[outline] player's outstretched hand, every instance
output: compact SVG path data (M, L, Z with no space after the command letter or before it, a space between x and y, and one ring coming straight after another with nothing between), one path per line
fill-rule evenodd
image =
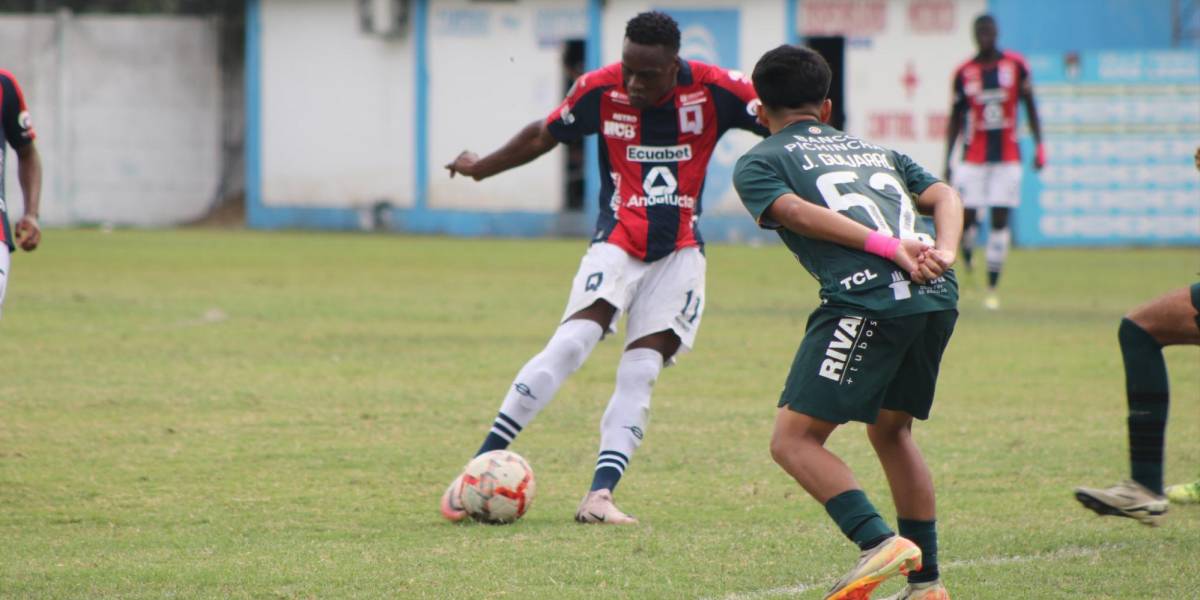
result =
M471 177L478 182L481 178L476 172L475 167L479 160L479 156L473 152L469 151L463 151L450 163L444 166L449 172L451 179L457 174Z
M41 237L40 227L35 217L31 215L24 215L16 225L15 230L15 234L17 245L25 251L33 251L38 247Z

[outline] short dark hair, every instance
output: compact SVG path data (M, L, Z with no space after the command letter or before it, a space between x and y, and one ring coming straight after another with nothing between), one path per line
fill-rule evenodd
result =
M820 103L826 99L832 78L831 70L825 59L817 52L809 48L784 44L769 51L758 60L752 74L752 80L759 99L768 109L789 108L798 108Z
M984 13L976 17L973 23L973 27L977 27L985 23L989 23L993 25L997 25L995 19L992 14Z
M652 46L658 45L663 46L674 53L679 51L681 43L681 36L677 22L670 16L660 11L650 11L640 13L628 21L625 32L625 37L630 41L638 44Z

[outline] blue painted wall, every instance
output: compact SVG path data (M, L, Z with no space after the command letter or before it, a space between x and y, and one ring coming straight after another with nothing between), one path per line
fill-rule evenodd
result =
M1000 33L999 46L1013 48L1024 54L1044 52L1103 50L1137 50L1170 48L1172 43L1172 0L989 0L989 11L996 17ZM1195 0L1180 0L1181 5L1196 5ZM1193 40L1189 46L1198 47L1197 42Z

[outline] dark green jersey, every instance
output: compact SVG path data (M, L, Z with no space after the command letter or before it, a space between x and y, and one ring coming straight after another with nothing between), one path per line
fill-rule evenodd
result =
M811 203L831 208L866 226L893 237L921 239L932 245L935 233L930 222L916 214L913 198L938 180L905 155L869 143L813 120L791 125L763 141L738 160L733 179L740 198L761 227L775 229L790 250L821 285L820 295L823 304L856 308L884 318L955 308L959 292L953 270L927 285L915 285L892 261L852 248L804 236L779 226L764 215L772 203L784 194L792 193Z

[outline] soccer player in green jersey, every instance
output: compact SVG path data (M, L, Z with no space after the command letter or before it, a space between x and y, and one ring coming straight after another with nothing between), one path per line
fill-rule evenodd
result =
M757 112L772 134L738 161L733 180L743 203L762 227L774 229L807 270L820 281L821 305L812 313L780 399L770 450L776 462L821 504L845 534L861 548L860 560L826 595L831 599L865 599L885 578L907 572L908 584L897 598L948 599L938 574L934 490L931 475L911 434L913 419L928 418L940 362L957 318L958 285L952 269L962 230L962 205L957 193L904 155L853 137L826 125L832 106L826 97L832 74L823 57L808 48L781 46L765 54L754 67L753 82L762 104ZM883 521L846 464L823 446L832 432L849 421L862 421L888 479L897 512L900 536ZM916 212L932 214L934 228Z

